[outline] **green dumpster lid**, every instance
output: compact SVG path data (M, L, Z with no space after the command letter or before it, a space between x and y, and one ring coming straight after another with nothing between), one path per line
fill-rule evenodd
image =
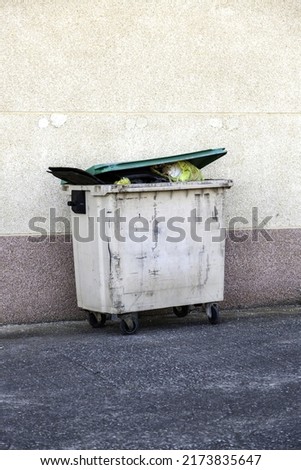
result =
M173 163L179 161L188 161L200 169L211 163L226 154L228 152L223 148L218 148L216 149L211 149L173 156L154 158L150 159L108 164L98 164L88 168L86 171L92 175L97 175L110 172L125 170L129 170L163 164Z

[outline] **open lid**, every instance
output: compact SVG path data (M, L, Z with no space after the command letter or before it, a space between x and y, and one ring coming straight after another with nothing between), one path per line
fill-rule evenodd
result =
M223 148L219 148L217 149L211 149L205 150L184 154L172 156L156 158L126 162L107 164L98 164L90 167L85 171L95 176L104 173L115 172L119 172L123 170L130 170L147 167L164 164L168 164L180 161L187 161L191 163L195 166L200 169L206 166L226 154L228 152Z

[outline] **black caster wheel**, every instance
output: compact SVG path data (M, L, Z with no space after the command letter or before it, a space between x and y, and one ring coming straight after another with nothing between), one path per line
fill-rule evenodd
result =
M220 320L220 312L218 304L214 303L210 304L207 304L206 307L206 311L208 319L211 324L218 324Z
M189 312L189 307L187 306L180 306L176 307L173 307L173 313L178 317L185 317Z
M123 335L129 335L133 334L137 332L139 326L138 319L136 318L128 318L126 319L121 319L120 324L120 330Z
M107 318L105 314L96 314L92 312L89 312L88 315L88 321L91 327L92 326L94 328L100 328L104 326Z

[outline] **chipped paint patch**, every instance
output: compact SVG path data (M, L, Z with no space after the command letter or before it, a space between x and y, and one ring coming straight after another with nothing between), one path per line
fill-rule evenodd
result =
M47 127L48 127L49 123L48 119L44 117L42 118L40 118L38 123L38 127L41 129L43 129Z
M54 127L58 128L65 124L65 123L67 120L67 116L62 114L52 114L50 118L51 123Z

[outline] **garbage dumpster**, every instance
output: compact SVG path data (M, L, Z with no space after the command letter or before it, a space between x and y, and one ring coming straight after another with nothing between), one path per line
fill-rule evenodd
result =
M232 185L231 180L207 180L191 182L167 182L121 186L114 184L103 184L67 185L62 186L71 196L69 203L71 207L74 257L77 298L79 307L87 311L90 324L94 327L102 327L108 317L120 319L120 326L122 334L131 334L136 332L138 327L138 312L172 307L176 316L185 316L193 305L204 305L210 323L217 323L219 318L218 302L223 300L224 284L224 259L225 241L223 225L224 191Z

